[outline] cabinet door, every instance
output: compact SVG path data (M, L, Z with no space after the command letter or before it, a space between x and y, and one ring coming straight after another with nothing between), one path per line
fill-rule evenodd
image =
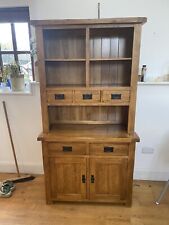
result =
M54 200L67 201L71 201L85 199L86 197L86 159L81 157L76 158L70 157L66 158L62 157L58 157L54 158L50 158L50 173L51 193L51 198Z
M116 201L125 200L126 195L127 177L127 158L121 157L116 157L112 158L94 158L90 159L90 200L111 201Z

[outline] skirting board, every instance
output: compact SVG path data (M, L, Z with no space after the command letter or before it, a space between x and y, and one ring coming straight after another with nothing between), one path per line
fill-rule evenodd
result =
M134 180L144 180L159 181L167 181L169 178L169 170L168 172L164 171L163 172L159 171L161 172L157 171L141 171L135 170L134 173Z
M169 172L161 172L155 171L157 172L147 171L141 171L135 170L134 173L134 180L144 180L161 181L165 181L169 179ZM38 174L42 174L44 173L43 169L43 165L41 164L23 164L19 165L20 172L23 173ZM15 173L16 171L15 165L5 162L0 162L0 172L5 173Z
M38 174L42 174L44 173L43 169L43 165L41 164L20 164L19 167L20 172L23 173ZM14 164L12 164L4 162L0 162L0 172L5 173L16 173L16 168Z

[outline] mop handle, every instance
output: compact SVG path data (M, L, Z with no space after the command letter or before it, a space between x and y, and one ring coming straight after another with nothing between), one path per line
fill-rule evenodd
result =
M5 101L1 102L3 103L3 107L5 115L7 125L10 139L12 149L13 153L13 155L14 159L17 172L18 177L20 177L20 174L17 160L16 155L15 149L12 136L11 130L10 126L7 112L6 105Z

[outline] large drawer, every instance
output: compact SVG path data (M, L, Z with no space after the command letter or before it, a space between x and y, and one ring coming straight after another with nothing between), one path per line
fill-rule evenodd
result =
M49 90L48 92L47 90L47 100L49 104L67 103L72 103L73 96L72 91L67 91L55 90L57 91L53 90Z
M86 144L84 143L63 143L53 142L49 142L48 145L49 155L50 153L53 154L68 154L73 155L71 154L81 155L86 154Z
M127 156L128 154L128 148L129 148L127 144L121 144L105 143L94 143L90 144L90 146L89 151L91 155L120 155L125 156L123 155Z
M111 103L118 104L118 103L122 104L129 103L130 96L130 92L128 91L117 91L105 90L104 92L103 90L101 94L102 98L101 96L101 101L107 103Z
M75 103L95 103L100 102L100 91L94 90L87 90L83 91L79 90L74 92L76 93L75 94L74 99Z

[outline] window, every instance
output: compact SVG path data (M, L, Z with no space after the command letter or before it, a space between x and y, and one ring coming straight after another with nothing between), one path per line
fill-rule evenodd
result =
M0 11L0 66L7 65L5 64L13 63L14 61L19 63L21 71L25 74L25 78L27 79L34 80L33 65L33 57L31 56L30 41L30 35L29 14L29 9L26 7L20 7L16 8L1 8Z

